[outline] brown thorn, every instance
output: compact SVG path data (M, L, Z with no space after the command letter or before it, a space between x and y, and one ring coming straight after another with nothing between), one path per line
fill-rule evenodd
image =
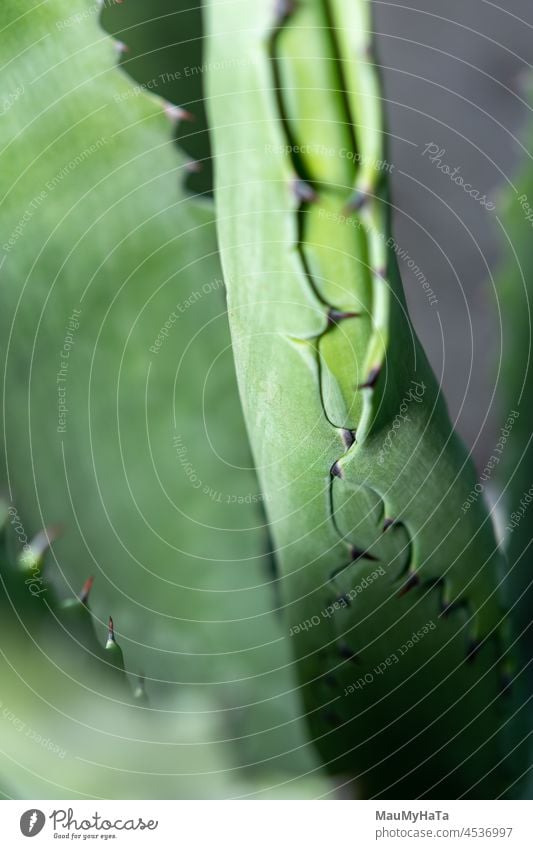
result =
M164 101L164 111L168 118L174 123L178 123L182 121L193 122L196 120L194 114L168 101Z
M364 383L359 385L358 389L374 389L377 383L381 370L381 366L376 367L372 368L368 375L367 379Z
M457 607L457 604L454 602L449 602L447 603L443 603L441 607L441 616L446 617L452 613Z
M356 442L356 432L349 429L342 429L341 432L342 440L347 450Z
M314 203L317 199L317 194L308 182L300 178L295 178L292 182L291 186L296 199L301 203Z
M356 561L360 559L365 559L373 561L378 562L379 559L364 550L359 549L355 546L351 545L350 550L352 561Z
M110 615L109 619L108 628L108 636L107 640L108 644L111 642L115 643L116 642L114 629L114 625L112 617Z
M410 590L417 587L420 583L420 579L418 574L415 572L408 576L408 577L398 593L398 597L402 597L407 594Z
M361 211L368 201L370 197L365 191L360 190L356 190L352 195L345 206L345 212L349 213L354 211L357 212Z
M293 14L296 8L296 4L295 0L276 0L274 10L276 25L279 26L284 23L291 14Z
M466 659L466 663L472 663L477 656L481 647L481 642L476 639L472 639L469 643L467 650Z
M345 593L340 594L335 600L337 604L344 604L345 607L351 607L352 605L351 600L347 594Z
M341 658L345 660L349 660L354 662L358 662L359 658L355 651L346 643L346 642L342 641L338 643L338 653Z
M345 311L341 311L334 309L330 309L328 312L328 326L336 325L342 320L351 318L360 317L361 313L357 312Z
M342 470L340 467L338 462L335 462L332 466L330 470L331 475L339 478L342 479Z
M60 537L63 532L63 525L56 525L45 528L38 533L30 542L28 555L36 560L35 561L40 562L46 552L56 540Z
M88 605L89 597L91 591L94 583L94 576L90 576L85 582L79 595L79 599L82 604L86 606Z

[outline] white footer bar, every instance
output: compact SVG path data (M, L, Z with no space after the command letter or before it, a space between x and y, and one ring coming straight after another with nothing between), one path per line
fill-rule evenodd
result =
M485 802L446 801L438 802L298 801L8 801L0 802L0 830L3 847L27 846L44 847L69 844L132 847L182 847L189 849L232 846L236 849L293 849L310 848L330 849L335 841L341 849L364 849L372 846L417 849L455 846L500 849L533 847L532 803L511 801Z

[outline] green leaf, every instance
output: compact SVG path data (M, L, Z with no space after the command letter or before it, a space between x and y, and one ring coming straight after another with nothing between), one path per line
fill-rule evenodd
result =
M187 198L181 188L187 163L176 152L163 101L146 94L116 68L116 49L98 25L96 5L88 0L9 3L0 12L4 43L3 90L12 96L3 118L3 143L0 155L1 207L4 224L0 329L4 408L4 479L20 510L24 529L62 523L65 534L54 544L51 579L75 593L90 574L95 575L94 615L102 638L111 613L130 669L144 672L152 699L183 698L198 711L216 709L217 715L198 720L192 764L206 740L224 739L224 758L260 774L296 777L317 765L301 727L288 654L273 603L261 499L251 463L236 390L211 207ZM30 768L36 749L29 746L20 757L22 774ZM187 738L189 725L179 722L174 733ZM208 784L201 795L222 792ZM157 750L147 753L147 766Z
M486 508L480 500L465 514L461 508L476 481L472 465L453 431L441 394L408 317L391 234L379 85L372 59L369 2L302 0L299 4L210 0L208 20L208 68L208 105L216 167L215 193L220 250L225 275L234 352L245 415L279 560L288 627L311 733L329 770L354 782L354 792L367 797L416 798L486 797L518 792L514 784L521 772L519 717L513 715L507 683L512 660L499 587L503 564Z
M500 247L503 257L497 283L502 320L501 359L495 379L499 379L499 417L496 448L488 463L492 463L497 490L494 496L501 519L501 532L509 564L507 591L509 598L515 605L515 631L521 637L522 659L529 669L524 698L528 697L531 685L531 672L529 668L533 647L533 636L531 630L531 612L533 601L533 560L530 510L533 497L532 482L533 460L530 413L533 396L533 369L529 352L531 341L531 311L533 260L531 241L533 222L533 171L530 160L526 160L512 180L512 188L506 188L501 197L503 212L501 219ZM529 82L527 94L531 103L533 91Z
M212 164L204 98L204 74L205 68L202 17L202 4L172 0L155 0L149 4L141 0L128 0L127 3L104 3L102 10L102 24L123 46L120 56L120 66L146 90L166 99L183 111L181 120L176 113L176 139L190 159L190 172L186 177L186 185L193 192L210 194L212 190Z
M310 797L327 789L318 780L288 780L272 768L262 777L248 774L236 760L233 746L221 742L229 733L224 715L209 698L176 687L163 703L151 703L146 697L142 683L124 674L121 650L114 632L106 649L95 632L99 628L91 609L90 584L86 585L79 597L60 598L44 575L45 541L53 542L52 530L39 534L19 555L15 553L24 531L16 506L3 512L0 528L0 745L2 752L2 785L11 798L140 798L199 798L286 793L287 782L292 794Z

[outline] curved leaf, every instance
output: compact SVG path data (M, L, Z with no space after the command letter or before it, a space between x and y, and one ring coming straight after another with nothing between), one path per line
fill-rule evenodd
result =
M476 481L471 464L453 431L440 392L407 315L390 227L380 95L373 60L368 2L302 0L299 4L210 0L208 65L226 70L208 74L209 116L215 150L217 221L237 370L247 423L279 559L290 634L311 731L328 769L355 781L355 792L370 797L484 798L517 791L513 784L521 772L520 755L508 738L510 727L521 734L509 700L508 678L511 652L499 587L503 563L486 509L480 500L465 514L460 510Z

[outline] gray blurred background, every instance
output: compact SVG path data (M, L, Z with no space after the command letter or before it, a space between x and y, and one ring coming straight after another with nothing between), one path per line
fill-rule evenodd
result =
M441 377L451 413L464 439L472 447L477 466L482 465L496 440L501 418L505 419L508 411L497 407L493 395L501 386L498 370L502 354L497 288L498 259L503 256L503 234L498 222L504 207L503 191L513 192L512 183L527 154L525 130L531 117L524 86L533 63L533 0L505 0L505 6L486 0L374 0L377 56L383 70L390 134L390 159L394 165L395 239L425 274L439 301L433 307L405 261L400 263L413 319L437 374ZM490 212L437 168L423 152L429 142L445 150L440 159L465 180L496 205Z

